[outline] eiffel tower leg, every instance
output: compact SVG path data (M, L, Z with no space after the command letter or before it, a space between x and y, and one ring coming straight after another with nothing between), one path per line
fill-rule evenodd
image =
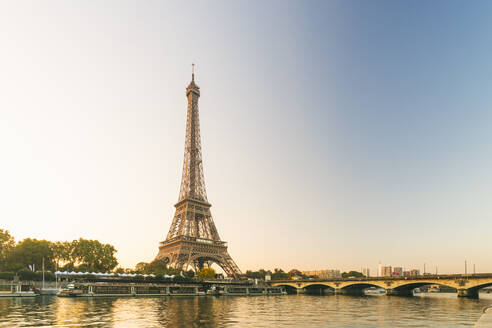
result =
M193 267L196 274L198 274L200 270L200 264L198 260L194 260L196 261L193 261Z
M192 253L192 250L189 250L189 252L187 258L186 264L184 268L185 271L189 269L187 268L191 265L192 265L191 257Z
M177 264L177 254L170 254L169 259L170 260L168 266L169 264L169 267L175 268Z
M231 277L238 278L240 274L241 276L241 272L240 270L227 252L223 254L222 255L220 259L218 259L217 263L224 271L227 275Z

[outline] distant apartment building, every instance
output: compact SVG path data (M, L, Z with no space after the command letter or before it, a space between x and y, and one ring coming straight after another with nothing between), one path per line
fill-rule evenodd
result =
M401 267L394 267L393 269L392 276L397 277L402 277L403 275L403 268Z
M412 269L411 271L410 269L410 276L419 276L420 274L420 270L416 269Z
M362 268L362 269L361 273L366 277L370 277L370 269L368 268Z
M390 266L381 266L381 275L379 276L384 277L391 277L392 275L392 267Z
M306 276L312 276L317 277L321 279L331 279L340 278L341 276L340 270L314 270L312 271L303 271L302 274Z

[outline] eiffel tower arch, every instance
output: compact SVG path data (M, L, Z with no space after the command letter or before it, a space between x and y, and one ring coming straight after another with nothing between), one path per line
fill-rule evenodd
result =
M209 267L214 263L221 267L228 276L237 277L242 273L227 251L227 243L221 240L212 217L210 209L211 205L207 199L203 170L200 135L198 101L200 94L200 88L195 84L193 72L191 81L186 90L186 95L188 100L185 147L183 168L179 199L175 206L175 214L166 239L159 244L159 252L155 260L165 259L169 267L186 270L191 266L196 272L205 267Z

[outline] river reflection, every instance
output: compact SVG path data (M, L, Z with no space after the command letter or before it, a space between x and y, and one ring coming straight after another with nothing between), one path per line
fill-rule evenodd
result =
M95 298L91 299L46 297L26 298L0 298L0 327L146 327L167 327L171 328L186 327L472 327L481 314L482 308L492 303L492 295L482 294L480 300L456 298L456 294L426 294L422 296L408 297L367 296L362 297L293 295L265 297L176 297L154 298Z

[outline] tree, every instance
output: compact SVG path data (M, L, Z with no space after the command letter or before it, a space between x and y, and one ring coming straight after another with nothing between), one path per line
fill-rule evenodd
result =
M271 279L274 280L285 280L289 278L288 274L283 271L282 269L276 268L275 267L273 274L272 272Z
M53 271L54 268L53 253L50 241L45 240L41 240L26 238L15 246L12 251L9 261L9 268L15 271L23 269L29 269L31 265L32 270L36 269L41 270L43 261L44 258L45 269Z
M115 273L119 273L120 274L125 273L125 269L121 267L117 267L114 271Z
M166 261L165 259L161 259L159 260L155 260L149 263L147 267L147 273L151 273L155 274L160 273L164 274L168 274L169 270L167 266Z
M7 230L0 229L0 271L2 271L7 270L8 260L9 256L11 255L12 251L15 246L15 242L14 238L10 235L9 231Z
M103 244L96 240L88 240L81 238L78 240L74 240L71 244L72 249L71 252L71 257L78 270L91 272L110 271L114 269L117 266L118 262L114 255L116 249L111 244Z
M135 268L135 272L138 273L143 274L148 273L149 263L144 262L140 262L136 264Z
M354 277L356 278L363 277L365 276L361 273L356 271L350 271L348 272L343 272L342 274L342 278L347 278Z
M198 276L199 278L206 279L211 279L215 278L216 271L212 268L203 268L199 271Z
M74 269L71 253L72 253L72 243L66 241L64 242L59 241L55 242L51 242L50 246L52 251L56 269L61 268L65 266L72 270Z

